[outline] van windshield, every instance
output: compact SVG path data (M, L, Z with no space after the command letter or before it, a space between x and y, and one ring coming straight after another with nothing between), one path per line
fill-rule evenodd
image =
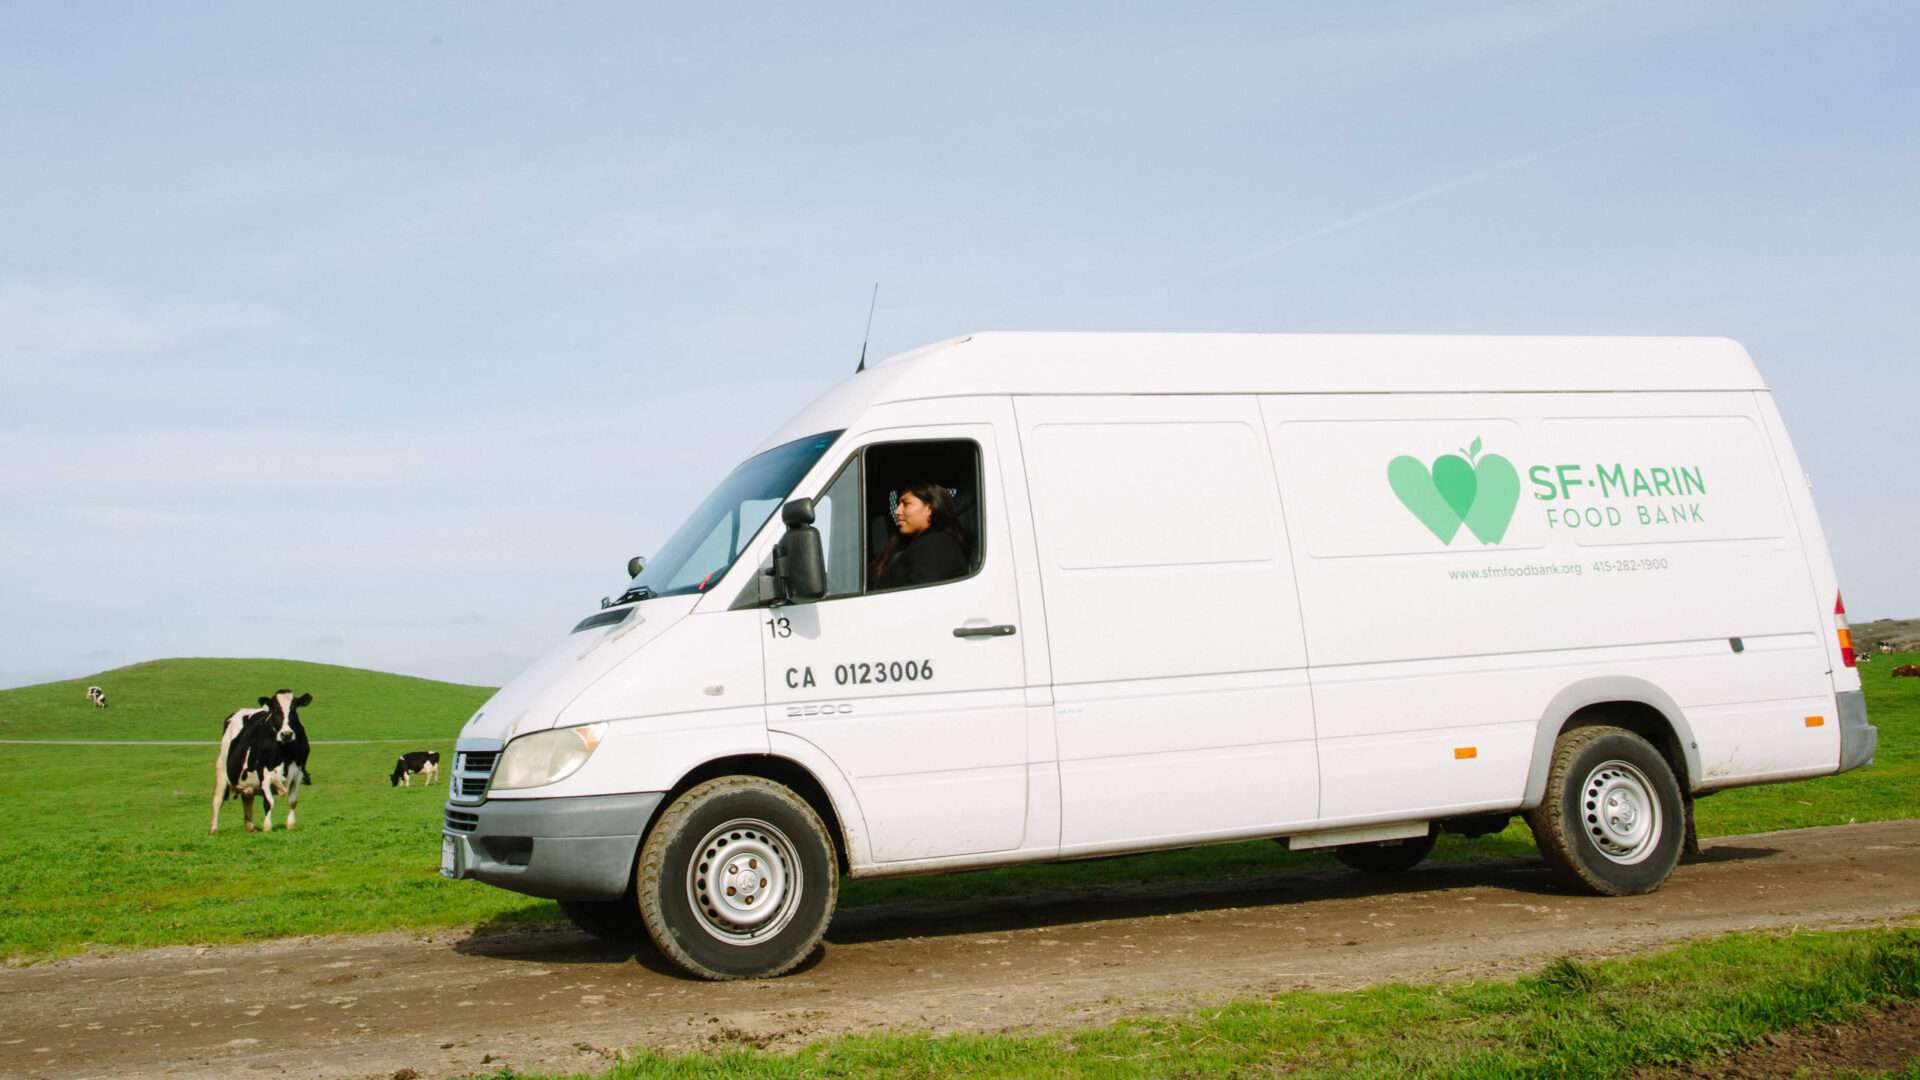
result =
M649 597L701 592L719 580L805 474L842 432L832 430L776 446L741 463L693 512L651 559L622 596L621 602Z

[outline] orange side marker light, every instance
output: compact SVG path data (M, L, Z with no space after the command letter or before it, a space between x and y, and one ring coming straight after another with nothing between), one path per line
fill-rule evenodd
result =
M1454 750L1454 756L1456 760L1462 760L1473 759L1477 757L1477 747L1468 746L1466 747L1456 747Z
M1824 722L1824 716L1808 716L1804 718L1805 726L1810 728L1823 726Z

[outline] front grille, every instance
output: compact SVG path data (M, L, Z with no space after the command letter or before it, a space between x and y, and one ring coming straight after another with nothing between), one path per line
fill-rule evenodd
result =
M447 830L456 832L469 833L476 831L479 823L479 815L450 809L445 813L445 826Z
M484 800L493 774L503 751L503 745L498 740L464 740L456 749L452 774L450 779L449 801L475 805Z
M458 756L455 773L455 784L458 794L465 797L479 797L485 794L492 773L500 755L499 751L487 751L472 750L461 752Z

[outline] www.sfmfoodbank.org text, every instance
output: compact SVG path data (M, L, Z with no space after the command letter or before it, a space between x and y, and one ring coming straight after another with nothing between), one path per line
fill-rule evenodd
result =
M1563 576L1580 576L1587 573L1605 574L1659 571L1668 569L1669 561L1664 558L1632 558L1628 559L1602 559L1584 563L1521 563L1491 564L1484 567L1450 570L1447 575L1454 580L1462 581Z

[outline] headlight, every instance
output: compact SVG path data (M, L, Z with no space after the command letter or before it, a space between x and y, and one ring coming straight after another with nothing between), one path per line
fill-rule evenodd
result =
M538 787L558 782L577 771L588 759L602 742L608 724L602 722L582 726L556 729L517 738L508 744L490 786L492 791Z

